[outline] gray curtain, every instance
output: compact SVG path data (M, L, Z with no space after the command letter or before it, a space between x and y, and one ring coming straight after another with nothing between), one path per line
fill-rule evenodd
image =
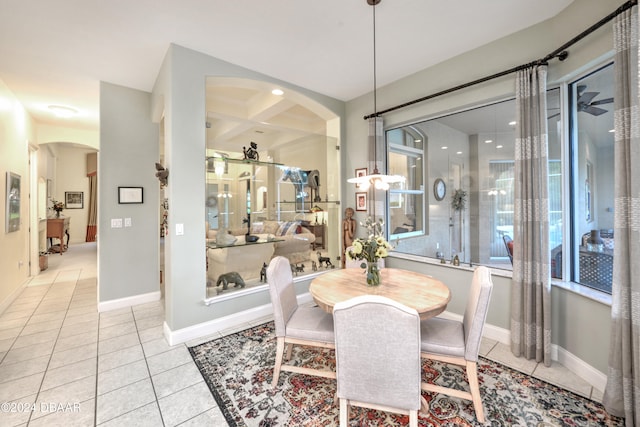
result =
M638 111L639 100L638 27L638 7L634 6L616 17L614 21L615 77L614 119L615 123L614 207L615 211L614 222L614 265L612 289L612 319L608 375L603 401L606 409L612 414L625 417L626 426L640 426L640 262L640 177L640 115Z
M514 249L511 312L511 349L514 355L536 360L550 367L551 361L551 317L550 284L549 219L548 181L548 140L546 110L546 87L547 65L536 65L517 72L516 80L516 127L514 185L515 194L514 221Z

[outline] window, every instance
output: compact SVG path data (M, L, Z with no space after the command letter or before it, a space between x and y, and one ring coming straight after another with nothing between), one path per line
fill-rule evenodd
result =
M414 129L409 128L393 130L387 133L387 142L389 147L388 168L390 174L403 176L407 179L403 182L394 184L390 187L388 203L389 211L389 233L391 239L421 235L424 234L425 213L424 206L424 170L423 166L424 150L424 136Z
M508 100L441 117L387 130L388 157L391 172L407 176L406 188L393 188L389 193L389 233L397 252L443 258L447 261L457 255L462 263L484 264L500 268L512 268L502 236L513 234L513 177L515 100ZM456 210L452 205L452 195L463 194L463 209ZM416 220L414 231L404 225L413 225L405 219L414 212Z
M457 254L463 263L483 264L496 268L511 269L506 242L513 237L514 187L515 100L507 100L393 129L387 130L388 153L392 171L409 177L409 167L423 173L426 191L408 181L407 188L394 188L389 195L389 210L393 225L390 229L391 240L395 239L396 252L443 258L447 261ZM566 85L566 92L558 87L547 91L548 148L549 240L551 272L552 278L568 280L609 293L611 289L614 239L613 230L613 172L614 160L613 107L613 64L609 64ZM412 209L424 222L420 232L413 234L401 228L402 209L413 191L421 190L412 201ZM456 190L466 191L465 208L459 211L452 209L451 196ZM431 192L432 186L441 180L445 182L446 194L443 199ZM423 198L424 213L420 209L419 198Z
M571 154L569 162L571 173L571 239L570 250L565 252L565 256L570 256L571 281L611 294L613 263L614 232L614 187L613 176L614 160L613 105L614 83L613 64L609 64L569 84L570 110L570 142Z

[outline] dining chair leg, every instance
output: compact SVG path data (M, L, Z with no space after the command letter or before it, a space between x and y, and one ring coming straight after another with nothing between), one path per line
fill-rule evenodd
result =
M409 413L409 414L410 424L409 422L410 427L418 427L418 411L416 410L411 410Z
M285 360L287 361L291 360L293 348L294 344L292 343L288 343L287 345L286 358Z
M466 366L467 375L469 383L473 404L475 409L477 421L484 424L484 420L485 422L482 401L480 393L478 377L477 372L477 366L476 362L471 362L467 361Z
M347 427L348 425L349 413L349 406L347 400L348 399L340 399L339 421L339 423L340 427Z
M276 357L273 374L272 387L277 387L282 364L283 360L283 356L285 348L285 342L284 337L277 337Z

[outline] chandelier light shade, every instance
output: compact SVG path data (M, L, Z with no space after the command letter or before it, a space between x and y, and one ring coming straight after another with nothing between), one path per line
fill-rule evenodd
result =
M382 120L378 117L377 110L377 92L376 69L376 28L375 7L382 0L366 0L368 4L372 6L373 14L373 85L374 113L370 120L373 120L373 145L374 149L373 156L373 162L374 166L371 174L348 179L347 182L357 184L359 188L365 191L372 187L378 190L388 191L392 183L404 182L405 177L397 175L388 175L380 173L377 166L378 124L378 120Z

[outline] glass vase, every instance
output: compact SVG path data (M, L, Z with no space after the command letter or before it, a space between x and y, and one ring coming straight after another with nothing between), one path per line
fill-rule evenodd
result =
M366 276L367 274L366 281L368 286L376 286L380 285L381 281L381 277L379 267L377 261L375 262L367 262L366 271Z

